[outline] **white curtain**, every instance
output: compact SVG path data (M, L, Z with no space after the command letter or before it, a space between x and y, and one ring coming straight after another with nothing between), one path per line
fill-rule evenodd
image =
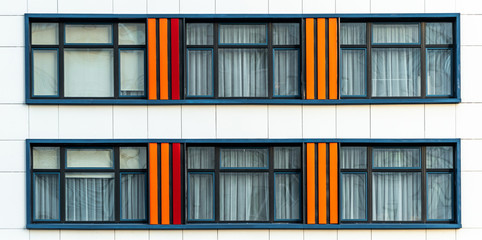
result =
M435 23L427 23L426 26L426 43L429 44L452 44L453 42L452 25L453 24L448 22L444 23L437 23L433 22Z
M187 54L188 58L188 96L209 96L213 95L213 64L212 49L205 50L195 49L189 49Z
M299 219L301 218L300 207L301 202L300 201L300 175L297 173L275 173L275 219L280 220L288 220Z
M188 23L187 26L186 35L187 45L212 45L213 43L213 24L211 23Z
M59 174L34 174L34 220L51 220L60 219L59 206Z
M251 149L220 149L220 156L221 160L220 167L223 168L268 168L268 149L265 148L261 149L253 148Z
M438 168L447 169L453 168L453 148L449 146L435 146L431 147L427 147L426 150L427 168L431 169Z
M366 213L366 203L367 199L366 184L366 173L342 173L342 207L342 219L349 220L359 220L367 218Z
M146 178L145 174L122 174L121 181L121 213L122 211L121 219L132 220L139 220L146 219Z
M265 24L258 25L252 24L219 24L219 43L222 44L267 44L266 28Z
M366 23L341 23L340 28L340 44L355 45L359 44L360 45L364 45L366 42Z
M301 167L301 148L299 147L274 147L274 168L277 169L300 169Z
M365 169L367 166L367 147L342 147L340 153L340 168L343 169Z
M299 89L299 51L297 50L288 50L278 49L274 51L274 84L273 88L274 92L274 95L286 96L299 95Z
M300 35L299 32L299 24L297 23L273 23L273 44L276 45L295 45L299 44Z
M406 43L419 43L420 37L419 23L401 24L388 24L383 23L379 24L372 24L372 42L375 44Z
M366 94L366 51L362 49L363 50L345 49L341 49L341 89L342 95L347 96L358 96Z
M188 168L191 169L214 169L214 158L215 152L214 147L189 147L188 150Z
M452 56L452 49L427 49L427 95L450 95L452 92Z
M420 154L421 150L418 148L373 148L373 168L401 168L420 167Z
M213 173L189 173L189 198L188 202L189 206L189 211L188 215L189 220L214 220L214 204Z
M428 189L427 198L427 219L434 220L443 220L452 219L452 208L453 190L452 173L428 173L427 176L427 185Z

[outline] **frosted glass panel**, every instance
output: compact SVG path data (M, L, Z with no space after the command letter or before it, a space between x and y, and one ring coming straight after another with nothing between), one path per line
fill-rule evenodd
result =
M58 23L32 23L31 26L32 40L31 40L33 45L57 45L59 37L58 36L58 30L59 26Z
M120 79L121 83L120 90L122 96L143 96L144 94L145 75L144 50L120 50Z
M32 149L33 167L35 169L59 169L60 149L59 147L33 147Z
M79 24L69 24L65 26L65 43L78 43L82 44L86 43L97 44L107 44L112 43L112 25L97 25L91 24L87 25Z
M123 169L146 169L147 163L147 152L145 147L121 147L119 148L120 154L120 168Z
M33 65L34 69L33 78L33 94L39 96L53 96L58 95L58 50L33 50Z
M143 23L119 23L118 25L119 39L119 44L122 45L141 45L145 44L145 24Z
M98 167L105 168L113 168L113 149L66 149L67 157L67 167L72 168L83 168L81 167L94 168Z

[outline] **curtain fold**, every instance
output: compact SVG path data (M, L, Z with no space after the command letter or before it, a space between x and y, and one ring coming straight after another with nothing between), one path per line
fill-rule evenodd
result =
M214 220L214 204L213 174L209 173L190 173L189 176L189 220Z
M355 45L359 44L361 45L366 44L366 23L341 23L340 26L340 44Z
M213 62L212 49L205 50L193 49L188 49L188 95L193 96L208 96L213 95Z
M367 200L366 191L366 173L343 173L342 176L342 214L342 219L349 220L358 220L367 218L366 213L366 198Z
M365 169L367 166L367 147L342 147L340 153L340 168L343 169Z
M146 182L146 178L145 174L122 174L121 181L121 208L122 214L121 219L132 220L139 220L146 219Z
M60 219L59 206L59 174L35 174L34 181L34 220L49 220Z
M366 52L364 49L360 50L346 49L341 49L341 89L342 95L349 96L358 96L366 94Z

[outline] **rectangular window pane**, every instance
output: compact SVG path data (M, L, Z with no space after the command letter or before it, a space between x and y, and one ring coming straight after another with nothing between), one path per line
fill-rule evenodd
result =
M267 28L265 24L258 24L260 25L252 24L219 24L219 43L222 44L267 44Z
M453 217L452 212L453 204L452 200L453 196L453 189L452 174L448 173L429 173L427 176L427 185L428 189L427 194L427 219L432 220L451 220Z
M213 183L214 179L213 174L209 173L201 173L197 174L191 173L189 175L189 197L188 201L189 207L189 213L188 220L214 220L214 187Z
M109 49L103 49L99 50L95 49L66 49L64 52L64 91L65 97L114 97L113 83L114 81L113 66L113 50Z
M82 44L86 43L95 44L112 44L112 25L97 25L91 24L87 25L81 24L66 24L65 27L65 41L68 45L68 43L78 43Z
M67 165L68 168L113 168L113 149L66 149Z
M213 96L213 54L212 49L204 50L197 50L189 49L187 54L188 58L188 96Z
M123 169L146 169L147 163L147 152L145 147L121 147L119 148L120 154L120 168Z
M31 25L32 29L31 31L32 35L32 39L31 41L33 45L57 45L59 40L58 32L58 28L59 24L57 23L32 23Z
M143 23L119 23L118 25L119 37L119 44L122 45L141 45L145 44L145 24Z
M187 27L187 33L186 38L188 46L189 45L213 45L213 24L211 23L188 23L186 29Z
M450 95L452 92L452 49L427 49L427 95Z
M340 44L361 45L365 45L366 43L366 23L341 23L340 26Z
M300 169L301 167L301 148L299 147L275 147L273 148L274 152L274 168L277 169Z
M214 162L215 154L214 147L189 147L188 150L188 168L191 169L214 169Z
M419 25L417 22L412 24L373 24L372 27L372 41L374 44L378 43L385 44L392 44L401 43L399 44L408 43L419 43L420 36Z
M373 204L372 215L374 221L421 221L421 175L419 172L415 173L387 173L373 172L373 187L372 200Z
M34 220L60 220L60 202L59 183L59 174L34 174Z
M298 45L299 43L300 36L299 29L300 28L298 23L273 23L273 44L276 45Z
M220 149L220 156L221 160L220 164L221 168L268 168L268 149L250 148L252 149Z
M120 90L122 96L143 96L144 94L145 75L144 50L121 50L120 53Z
M60 159L60 148L58 147L33 147L32 152L33 164L33 168L36 169L59 169L60 163L59 165Z
M372 86L373 84L372 96L379 97L402 97L421 96L420 84L421 70L420 53L420 49L416 48L385 48L381 49L372 49Z
M300 175L296 173L276 173L275 176L275 219L278 220L292 220L301 219L300 204L302 204L300 199L301 193L300 186Z
M449 169L453 168L453 148L448 146L442 146L440 147L436 146L438 147L426 147L426 160L427 168L434 169L438 168L439 169Z
M54 96L58 95L58 50L33 50L33 65L34 69L33 76L33 95L42 96Z
M268 49L219 49L219 75L218 90L219 97L268 97Z
M299 73L300 75L299 66L299 50L287 50L275 49L274 52L274 95L281 96L291 96L299 94Z
M366 199L367 199L366 182L366 173L342 173L342 202L341 200L342 208L342 219L347 220L363 220L367 218Z
M366 169L367 167L367 148L365 147L341 147L340 156L340 168L343 169Z
M128 220L142 220L146 219L146 175L142 173L143 174L121 174L121 219Z
M269 221L269 188L268 173L220 173L219 192L220 190L219 197L220 221Z
M341 52L341 94L345 96L365 96L366 94L366 51L363 49L358 50L348 49L342 49Z
M373 148L373 167L376 168L420 168L421 149L417 148Z
M452 44L453 42L452 25L452 23L437 23L433 22L435 23L427 23L426 26L426 43L429 44Z
M114 173L65 173L65 213L66 221L114 221Z

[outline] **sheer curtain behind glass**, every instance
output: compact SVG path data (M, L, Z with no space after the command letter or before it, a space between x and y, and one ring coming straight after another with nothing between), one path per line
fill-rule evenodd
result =
M301 214L300 210L301 204L301 177L299 173L295 172L283 172L279 173L275 173L275 220L296 220L301 218ZM296 169L301 169L301 147L273 147L274 157L274 169L284 169L284 171Z
M140 220L146 218L146 210L145 206L146 198L146 178L145 174L121 174L121 208L122 214L121 218L128 220Z
M34 220L52 220L60 218L59 195L59 174L35 174L34 181Z

